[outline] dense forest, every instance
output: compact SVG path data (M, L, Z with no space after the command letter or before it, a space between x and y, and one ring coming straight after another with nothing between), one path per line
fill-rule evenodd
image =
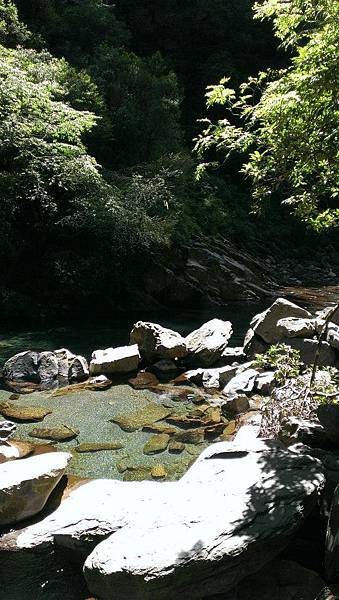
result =
M218 83L225 75L233 88L261 71L286 68L294 51L288 44L282 48L267 20L253 20L252 0L186 0L132 0L33 0L0 0L0 195L0 263L1 267L0 300L2 318L60 315L76 316L98 310L102 313L129 305L143 286L144 273L154 261L165 264L194 236L223 237L259 256L273 253L286 255L331 243L336 248L336 238L333 234L311 231L305 226L302 211L299 220L290 217L288 207L280 205L280 190L273 191L269 202L262 202L260 214L251 214L251 184L241 170L243 147L225 163L218 148L198 141L198 152L193 150L204 127L206 86ZM202 149L207 152L209 162L221 161L220 169L208 169L202 178L196 175ZM221 119L223 107L211 101L209 112L213 119Z

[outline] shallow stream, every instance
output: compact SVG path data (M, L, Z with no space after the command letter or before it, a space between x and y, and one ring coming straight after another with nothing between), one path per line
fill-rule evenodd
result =
M178 479L208 442L197 445L188 444L181 454L170 453L168 449L157 455L144 455L143 448L151 434L141 430L128 433L110 420L118 415L127 415L153 402L171 409L177 414L184 414L194 407L191 395L174 393L172 387L162 388L160 393L149 390L136 390L126 383L120 382L105 390L91 391L86 390L57 395L52 392L37 392L13 397L11 392L0 390L0 401L8 401L22 405L46 407L52 411L41 423L18 423L15 438L33 441L28 433L37 427L51 427L63 425L80 430L79 436L71 441L52 443L57 449L68 450L74 454L68 473L83 478L95 478L99 477L129 480L134 479L151 478L150 471L154 465L161 463L167 474L167 480ZM220 308L213 307L202 311L169 311L165 314L150 314L145 310L130 318L113 319L109 326L68 326L40 331L2 330L0 337L0 366L11 356L26 349L42 351L65 347L88 358L95 349L128 344L128 335L134 320L154 321L171 328L185 335L211 318L227 319L233 323L234 332L230 342L231 346L241 345L250 321L254 314L262 311L271 303L269 299L264 302L249 303L239 302ZM67 558L46 556L41 560L30 554L23 555L2 552L0 560L0 600L81 600L89 597L78 567L70 568ZM89 453L77 453L76 448L80 443L116 442L121 444L121 449Z

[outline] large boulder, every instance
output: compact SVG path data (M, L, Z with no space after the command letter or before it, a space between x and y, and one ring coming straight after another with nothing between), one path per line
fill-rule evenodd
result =
M299 337L304 338L312 338L315 334L320 324L314 319L309 319L293 317L288 317L281 319L277 322L277 327L279 331L281 339L284 337L291 338Z
M312 317L311 313L295 304L283 298L278 298L267 310L256 315L252 320L250 326L254 333L266 343L269 344L273 344L281 340L282 335L278 323L279 320L293 317L307 319L311 319Z
M40 353L38 361L38 373L40 382L43 388L50 389L58 386L58 375L59 371L58 360L57 356L52 352L47 351Z
M29 381L39 383L38 367L39 353L31 351L26 351L17 354L10 358L5 364L3 368L3 377L10 381Z
M248 358L254 358L258 354L263 354L268 350L268 345L258 336L257 336L251 327L247 332L244 339L243 348L244 355Z
M86 381L89 376L89 369L87 361L83 356L77 355L70 362L68 370L68 379L70 383L81 382Z
M171 600L185 595L192 600L227 592L245 577L256 571L282 550L304 517L315 504L318 492L324 481L320 462L310 457L295 455L273 441L251 440L247 447L234 443L218 443L204 451L182 479L176 483L153 484L152 503L143 503L144 509L135 501L132 516L127 509L123 526L95 548L85 562L84 572L90 592L103 600L148 600L153 597L159 600Z
M319 420L325 431L329 439L335 444L339 446L339 405L336 403L331 403L327 403L319 404L317 411L317 415Z
M45 505L51 493L65 472L68 464L71 458L71 454L64 452L52 452L20 460L7 462L0 465L0 527L4 527L10 525L39 513Z
M132 372L137 370L139 364L140 358L138 347L135 343L134 345L115 348L108 348L105 350L97 350L93 352L89 370L91 375L97 375L105 373L110 374L120 374Z
M280 341L295 349L300 351L300 360L306 365L312 365L314 362L318 348L318 340L312 339L290 338L284 338ZM320 351L318 359L318 365L321 367L334 365L336 360L336 356L335 352L328 342L324 341L320 343Z
M252 392L254 389L256 381L260 373L257 370L250 368L238 374L229 381L223 390L223 394L227 397L231 399L239 393L246 394Z
M299 564L290 560L275 559L267 565L260 571L241 582L235 591L235 594L221 600L252 600L256 599L261 600L335 600L335 596L322 594L325 590L329 591L323 579L314 571L307 569ZM255 589L255 597L253 594Z
M2 374L4 378L8 383L13 385L24 382L38 384L41 389L52 389L58 387L67 386L70 382L72 383L84 381L89 375L87 360L81 356L76 356L67 349L63 348L53 351L45 351L40 353L33 351L28 351L17 354L10 358L4 365Z
M200 366L210 366L216 363L221 357L228 344L228 342L232 334L232 323L229 321L225 321L218 319L212 319L204 324L198 329L190 333L186 338L186 343L190 362Z
M178 333L170 329L161 326L155 323L139 321L135 323L130 334L130 344L137 344L141 355L148 363L153 363L163 359L172 359L185 357L187 353L186 343L183 337Z

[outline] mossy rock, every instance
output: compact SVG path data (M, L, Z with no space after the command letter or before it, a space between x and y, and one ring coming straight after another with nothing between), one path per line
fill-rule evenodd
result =
M231 420L228 424L224 429L222 434L220 435L219 439L222 441L227 441L232 440L237 430L236 420Z
M153 424L144 426L142 430L146 432L157 433L162 433L166 434L171 435L177 432L177 428L160 422L158 422Z
M162 452L166 450L170 439L170 435L162 433L164 434L158 434L153 436L148 440L144 446L143 451L144 454L148 455Z
M163 479L168 476L166 475L168 474L163 464L158 464L154 465L151 471L151 475L153 479Z
M140 409L134 412L128 414L118 415L109 420L117 424L118 424L121 429L127 432L133 432L143 428L143 427L164 419L172 413L173 409L164 407L162 404L150 403Z
M124 472L123 479L123 481L138 481L149 480L151 477L151 467L141 466L143 465L138 466L130 467Z
M182 453L185 449L185 445L183 442L177 441L175 439L171 439L168 446L168 451L172 453L178 453L176 454Z
M55 441L64 441L72 439L78 436L80 432L78 429L69 427L65 425L60 425L62 426L51 428L37 428L31 431L29 434L32 437L42 439L49 439Z
M141 390L151 388L156 386L160 383L157 378L153 373L147 372L140 372L133 378L129 379L128 383L135 389Z
M40 421L44 419L47 415L52 413L52 411L48 409L42 407L26 406L15 404L7 402L0 402L0 414L7 418L12 419L16 421Z
M85 443L78 445L75 449L76 452L81 453L92 453L102 451L109 451L122 449L125 446L119 442L104 443L106 442L100 443Z
M203 428L197 428L195 429L189 429L177 432L173 437L174 440L177 441L189 444L199 444L204 441L205 433Z

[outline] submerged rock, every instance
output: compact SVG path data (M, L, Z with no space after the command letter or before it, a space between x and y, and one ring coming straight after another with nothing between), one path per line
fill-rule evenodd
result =
M92 453L101 451L105 451L118 450L123 448L125 445L120 442L95 442L93 443L86 443L80 444L76 446L75 451L79 453Z
M130 432L136 431L148 425L150 425L167 417L173 412L173 408L167 408L160 404L150 403L136 411L128 414L117 415L110 419L113 422L119 425L119 427L125 431Z
M199 444L203 442L205 436L205 432L203 428L197 428L195 429L189 429L181 431L177 431L174 435L173 438L175 441L190 444Z
M78 355L74 357L70 364L68 372L68 378L71 383L78 382L86 381L89 376L89 369L87 361L83 356Z
M155 465L154 465L151 471L151 475L153 479L163 479L167 476L167 472L163 464L157 464Z
M6 402L0 402L0 414L6 417L13 419L17 421L40 421L44 419L47 415L52 413L52 410L41 407L20 405L12 403Z
M187 355L186 343L183 337L178 333L170 329L161 326L155 323L139 321L134 325L130 335L130 343L138 345L141 356L149 363L153 363L162 359L167 359L180 358Z
M129 379L128 383L135 389L147 389L154 386L158 386L159 382L156 376L153 373L141 371L133 378Z
M120 374L132 372L137 370L139 363L140 357L137 345L134 345L115 348L108 348L104 350L97 350L93 352L89 370L91 375L110 374Z
M51 389L58 386L58 376L59 370L58 359L56 355L52 352L45 351L39 354L38 365L38 373L41 386L45 389Z
M77 383L67 386L61 388L53 391L51 395L53 396L63 396L69 394L80 392L84 390L90 390L92 391L109 388L112 384L112 380L108 379L105 375L98 375L100 376L91 377L83 382Z
M61 426L49 428L35 428L28 434L32 437L42 439L47 439L55 441L64 441L72 439L78 436L80 432L78 429L70 427L66 425L61 425Z
M168 444L170 439L170 435L163 433L153 436L148 440L144 446L143 451L144 454L153 454L162 452L167 449Z
M162 359L155 363L152 368L161 375L171 374L177 372L178 368L174 361L169 359Z
M185 449L185 444L182 442L181 442L173 439L169 441L168 447L168 451L172 453L180 453L184 451Z
M232 323L229 321L225 321L218 319L212 319L203 325L198 329L189 334L186 338L186 343L189 354L189 360L201 366L210 366L216 363L221 357L225 349L232 334Z
M0 465L0 527L10 525L39 513L42 509L52 491L60 480L66 469L71 457L70 453L58 452L31 457L24 460L12 461Z
M134 482L141 481L142 481L150 479L151 473L151 467L149 467L141 465L139 467L138 465L133 467L128 467L128 468L124 473L123 480L124 482L131 481L129 482L136 481Z

